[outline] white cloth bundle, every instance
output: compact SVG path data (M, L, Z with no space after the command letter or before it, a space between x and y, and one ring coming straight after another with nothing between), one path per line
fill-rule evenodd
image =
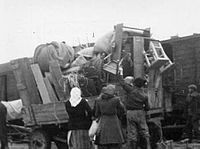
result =
M106 34L100 38L95 42L94 49L94 53L97 54L95 53L100 53L104 52L108 54L112 52L112 47L116 46L115 45L115 41L114 43L115 39L115 32L113 31L111 32L110 32Z
M1 101L1 102L7 109L7 120L11 120L18 119L22 118L22 114L21 111L23 106L22 101L21 99L17 99L19 100L10 101L6 102L8 101Z
M95 120L93 120L93 121L90 128L88 134L89 132L89 137L92 138L96 135L99 125L99 123Z

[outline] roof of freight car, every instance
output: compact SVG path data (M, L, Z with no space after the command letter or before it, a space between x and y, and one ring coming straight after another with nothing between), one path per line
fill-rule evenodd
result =
M182 37L174 36L170 38L172 39L163 40L162 43L167 43L180 41L185 40L196 38L200 38L200 34L195 33L192 35Z

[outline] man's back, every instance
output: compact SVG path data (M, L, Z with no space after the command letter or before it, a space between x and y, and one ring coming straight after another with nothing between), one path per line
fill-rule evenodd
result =
M127 93L127 98L125 103L126 105L127 110L143 110L148 99L147 97L141 88L136 87L135 86L131 92L127 92L126 95Z

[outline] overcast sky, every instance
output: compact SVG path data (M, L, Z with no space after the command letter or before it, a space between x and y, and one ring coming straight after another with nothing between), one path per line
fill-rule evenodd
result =
M45 43L53 41L66 41L67 44L74 45L80 42L83 43L95 40L102 35L111 30L113 30L113 26L118 23L124 23L125 25L140 28L145 28L150 27L154 38L161 40L170 38L170 36L178 35L183 36L190 35L194 33L200 33L200 23L199 19L200 9L200 0L0 0L0 19L1 17L0 26L0 63L9 61L12 59L23 57L32 57L36 46L42 43ZM91 37L94 32L95 38Z

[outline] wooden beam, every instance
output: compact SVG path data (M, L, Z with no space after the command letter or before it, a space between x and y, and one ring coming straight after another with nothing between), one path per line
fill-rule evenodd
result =
M50 81L49 80L46 76L44 79L44 82L48 91L50 99L52 102L57 102L58 100L55 94L55 92L52 86L51 85Z
M144 76L144 57L143 53L144 47L144 41L143 37L135 36L137 37L133 37L133 53L134 59L133 57L134 65L134 77L136 78L140 77L143 78Z
M120 61L121 57L121 53L122 43L123 27L123 24L119 24L115 26L115 40L116 46L113 52L112 51L111 60L116 61Z
M38 64L32 64L31 67L31 69L33 73L36 83L42 99L43 103L43 104L50 103L52 102L49 95L48 91L44 82L42 74Z
M50 68L49 69L52 77L52 81L54 85L57 95L59 99L60 100L62 101L67 99L69 96L69 90L67 86L66 87L65 89L64 83L65 83L62 77L62 73L59 65L57 61L56 60L52 60L51 62L50 60L49 66L50 64Z

